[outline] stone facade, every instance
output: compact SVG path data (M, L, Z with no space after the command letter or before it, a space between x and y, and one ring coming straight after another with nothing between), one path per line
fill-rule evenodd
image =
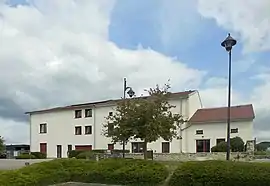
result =
M154 153L153 158L154 160L161 161L195 161L214 160L225 160L226 158L226 153L216 152L212 152L214 153L193 153L195 154L187 153L167 153L169 154L161 153ZM254 159L254 157L252 154L248 153L231 153L231 160L248 161L250 161ZM143 159L143 154L139 153L129 153L125 155L128 158Z

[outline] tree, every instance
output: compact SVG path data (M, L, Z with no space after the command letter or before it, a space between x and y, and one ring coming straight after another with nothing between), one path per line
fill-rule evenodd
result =
M243 140L241 140L243 139L239 137L235 137L230 139L230 147L232 152L243 152L245 148L245 145ZM211 148L211 152L226 152L227 150L227 142L221 142L215 146Z
M212 147L211 150L211 152L226 152L227 148L227 142L223 141L217 144L217 145Z
M111 138L114 144L119 142L122 143L123 147L123 158L125 154L125 143L128 142L131 137L134 136L134 132L131 126L133 126L133 124L135 118L131 114L135 112L136 106L134 103L134 100L130 99L124 99L120 101L118 101L115 111L114 115L106 117L106 121L103 125L104 129L103 131L103 135Z
M0 138L0 153L4 151L5 149L5 147L4 142L5 142L3 137L1 135Z
M109 137L111 137L114 142L127 141L132 138L137 139L141 139L144 143L144 158L147 159L147 144L155 141L161 138L167 141L171 141L175 137L177 137L177 132L179 128L180 124L184 122L182 115L172 113L171 109L175 107L169 103L169 99L171 95L169 91L170 87L169 84L166 84L162 87L156 86L155 88L151 88L148 90L149 96L123 100L118 102L115 115L107 118L107 121L104 126L104 134ZM110 125L113 130L110 130Z
M245 148L245 144L243 140L241 139L243 138L237 137L233 137L235 138L231 138L230 143L231 147L231 151L234 152L243 152Z

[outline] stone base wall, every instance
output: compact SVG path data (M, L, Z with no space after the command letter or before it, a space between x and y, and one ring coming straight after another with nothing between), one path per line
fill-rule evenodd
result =
M171 153L167 154L163 153L154 153L153 158L154 160L161 161L195 161L214 160L225 160L226 158L226 153L216 152L212 152L214 153ZM231 160L244 161L250 161L254 159L254 155L253 154L245 153L231 153L231 157L230 158ZM129 153L125 155L128 158L143 159L143 154L139 153Z

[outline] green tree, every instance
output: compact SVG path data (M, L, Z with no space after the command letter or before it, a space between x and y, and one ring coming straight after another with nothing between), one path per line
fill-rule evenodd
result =
M0 153L4 151L5 150L5 146L4 142L5 142L3 137L1 135L0 138Z
M176 107L168 102L170 97L171 97L171 93L169 92L170 86L169 84L166 84L162 87L158 86L158 84L155 88L151 88L147 91L150 95L145 99L137 99L137 106L134 115L137 120L132 127L134 130L134 139L141 139L144 143L144 158L147 159L147 144L156 141L160 138L162 138L167 141L171 141L173 138L177 137L177 132L180 126L184 121L182 116L178 114L173 114L171 109Z
M123 99L119 101L118 101L116 106L115 113L111 116L106 117L106 121L103 125L103 135L111 138L113 143L122 143L123 147L123 158L125 154L125 145L134 134L133 128L130 126L134 126L135 118L132 114L134 113L136 109L136 105L134 99Z
M245 144L243 140L241 139L243 138L237 137L233 137L235 138L231 138L230 143L231 147L231 151L234 152L243 152L245 148Z

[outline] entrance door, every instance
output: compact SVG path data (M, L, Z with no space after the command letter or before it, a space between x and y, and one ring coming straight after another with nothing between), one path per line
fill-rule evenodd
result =
M206 139L202 140L196 140L196 151L199 152L210 152L210 139Z
M62 158L62 145L57 145L57 158Z
M47 154L47 143L40 143L40 152L46 154Z

